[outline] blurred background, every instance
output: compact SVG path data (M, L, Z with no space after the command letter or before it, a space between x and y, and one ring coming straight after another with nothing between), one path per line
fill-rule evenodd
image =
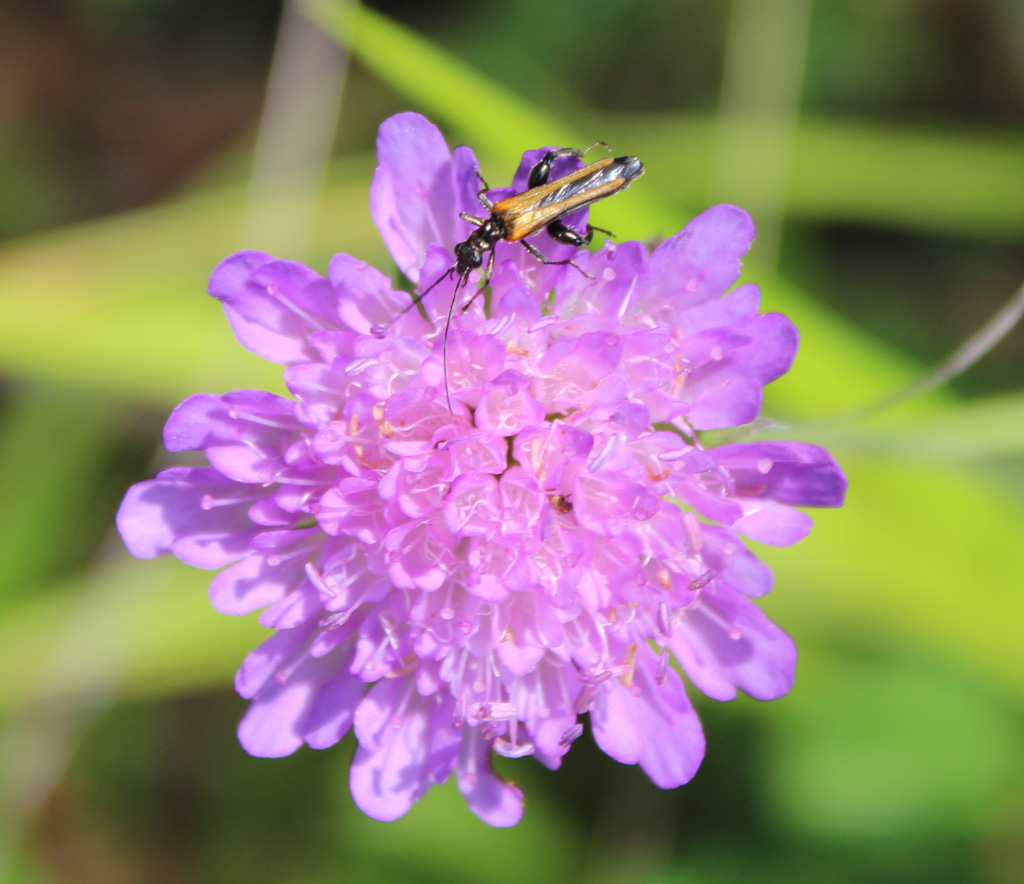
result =
M351 3L260 0L3 0L0 24L0 880L14 882L479 882L992 882L1024 882L1024 334L1019 327L953 383L877 413L857 411L909 385L983 326L1024 282L1024 3L1015 0L688 0L554 4L533 0ZM491 831L470 814L451 785L436 789L399 823L378 824L355 811L346 786L352 744L273 761L246 757L233 733L245 705L231 690L232 672L263 630L213 613L204 594L210 576L169 561L130 561L112 527L125 488L169 464L158 440L169 409L191 392L281 388L279 371L241 350L204 286L215 262L238 248L259 248L324 269L332 252L345 251L390 269L366 207L376 126L405 108L427 113L454 143L472 144L492 185L508 182L523 149L603 141L646 162L646 178L593 213L622 239L668 236L713 201L734 201L751 211L760 232L744 276L763 285L765 309L786 311L803 331L795 371L772 387L765 411L791 438L828 444L850 475L848 507L817 515L813 535L792 550L763 550L778 578L765 607L802 648L796 689L777 703L698 701L710 747L693 783L666 793L580 739L557 774L527 760L502 765L527 792L526 819L514 831Z

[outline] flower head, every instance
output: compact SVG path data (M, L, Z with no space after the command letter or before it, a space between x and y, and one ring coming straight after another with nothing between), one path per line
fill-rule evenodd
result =
M773 576L740 539L787 545L805 536L811 520L793 506L839 506L846 488L842 473L824 449L801 443L757 442L705 447L699 431L740 426L758 417L763 386L788 371L797 347L797 330L780 314L761 314L756 286L734 286L755 231L746 212L728 205L712 207L652 251L633 241L577 254L539 234L538 246L555 261L573 257L580 267L541 264L516 243L498 242L489 293L454 314L444 355L442 335L456 280L441 280L417 311L381 272L345 254L334 257L326 279L303 265L251 251L230 256L214 270L210 284L241 344L281 365L292 399L257 391L191 396L173 412L164 435L169 451L203 450L210 467L169 469L129 490L119 514L120 533L135 556L174 555L197 568L224 568L210 583L211 602L223 614L262 612L260 623L276 632L243 662L235 686L251 703L239 727L240 742L253 755L279 757L306 745L324 749L353 729L359 744L350 774L353 799L372 818L393 820L453 772L472 811L493 826L513 825L522 816L522 792L491 773L490 755L532 756L554 769L581 732L584 712L601 749L667 788L689 781L703 759L704 737L679 672L710 697L728 701L740 690L762 700L783 696L793 683L796 647L750 600L769 592ZM416 114L400 114L381 125L370 210L399 269L423 291L451 266L453 250L474 229L459 212L477 212L477 163L467 147L450 151L436 127ZM492 192L493 200L522 189L542 150L526 153L511 190ZM552 177L579 166L562 158Z

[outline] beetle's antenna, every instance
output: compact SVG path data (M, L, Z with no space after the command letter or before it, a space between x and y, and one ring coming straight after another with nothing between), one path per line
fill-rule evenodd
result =
M448 361L447 352L450 326L459 292L465 285L468 278L469 272L468 270L460 274L450 303L442 339L442 364L446 399L449 411L454 417L454 411L452 407L448 374Z
M407 306L400 311L384 326L376 326L372 331L376 337L383 337L384 333L389 328L399 319L406 314L412 309L421 305L425 297L441 282L445 279L450 277L457 269L457 264L453 264L426 289L420 294L410 293L411 301Z

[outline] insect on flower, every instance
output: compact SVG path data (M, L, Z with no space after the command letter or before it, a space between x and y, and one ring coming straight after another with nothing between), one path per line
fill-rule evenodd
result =
M545 264L569 264L584 272L572 259L556 261L550 259L526 239L543 229L557 242L579 248L588 246L595 230L605 233L609 231L587 225L584 233L578 233L560 219L624 189L644 172L643 164L634 156L605 158L553 181L548 181L553 163L562 157L581 158L595 147L608 145L598 142L583 150L567 148L549 150L530 172L527 190L493 204L487 195L488 185L477 171L482 187L476 196L490 215L486 220L460 212L462 219L478 225L468 238L454 247L456 261L405 309L411 309L442 281L453 276L458 278L446 320L442 345L446 397L451 409L451 399L448 387L447 354L448 334L459 292L465 286L472 271L482 266L485 254L489 253L487 265L475 297L487 286L493 270L495 245L501 241L520 242L534 258Z
M812 520L801 508L841 506L847 485L841 469L820 446L783 440L719 443L703 434L745 426L759 417L763 388L787 372L797 352L799 332L782 314L762 312L758 286L740 281L741 263L756 233L748 213L733 205L712 206L655 247L628 241L576 256L581 273L539 266L513 243L560 220L584 241L590 232L567 211L621 189L641 171L633 159L609 160L559 178L578 154L536 149L524 156L512 189L492 194L491 216L474 230L459 216L477 207L478 165L470 147L450 148L438 128L418 114L404 112L381 124L370 211L400 272L424 288L455 261L422 317L383 272L352 255L336 254L325 277L300 263L249 250L225 258L209 282L242 346L283 367L288 396L251 389L188 397L168 419L164 440L171 451L205 451L208 465L170 468L128 490L118 515L118 529L136 557L172 554L192 566L220 570L210 585L211 602L224 615L254 614L273 633L243 661L234 685L249 705L238 729L239 742L254 757L277 758L355 737L349 785L357 806L375 820L398 820L436 785L452 778L471 810L490 826L515 826L523 815L523 791L493 771L491 760L532 757L554 771L586 726L600 749L623 764L639 765L658 788L676 788L694 777L706 750L703 730L687 689L724 702L743 692L761 701L787 694L795 677L797 646L756 604L772 587L773 575L746 542L788 547L808 534ZM488 296L454 318L449 363L459 408L446 411L438 355L450 293L497 249ZM572 243L553 252L534 240L550 259L573 258Z

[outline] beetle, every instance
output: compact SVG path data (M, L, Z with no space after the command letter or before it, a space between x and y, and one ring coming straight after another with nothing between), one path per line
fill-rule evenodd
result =
M519 242L540 262L546 264L569 264L584 272L572 259L552 261L526 239L544 228L556 242L580 248L590 244L594 230L609 232L589 225L582 234L567 226L561 218L625 189L645 171L643 165L635 156L607 157L553 181L548 181L553 162L564 157L581 158L593 148L608 145L598 142L583 150L563 148L549 150L530 172L527 190L494 203L487 196L488 186L478 171L482 188L477 195L481 205L491 213L484 219L460 212L461 218L478 226L467 239L454 247L456 261L409 305L409 309L417 304L444 279L456 276L457 281L447 316L442 343L442 356L447 400L451 409L447 367L447 341L458 293L467 283L470 273L483 265L484 255L488 255L487 266L476 295L486 287L493 271L495 246L502 241Z
M580 248L589 244L595 229L589 225L582 235L561 222L563 217L625 188L645 171L637 157L606 158L553 181L548 181L552 164L557 159L570 156L581 158L598 143L583 151L567 148L548 151L529 173L528 190L492 204L486 194L486 182L478 195L479 202L491 212L487 220L461 213L460 217L478 225L468 239L455 247L456 262L440 279L455 273L463 286L470 272L483 264L483 254L490 252L481 287L489 281L494 261L494 247L500 241L518 241L538 260L546 264L573 264L572 260L551 261L525 239L544 227L555 241Z

